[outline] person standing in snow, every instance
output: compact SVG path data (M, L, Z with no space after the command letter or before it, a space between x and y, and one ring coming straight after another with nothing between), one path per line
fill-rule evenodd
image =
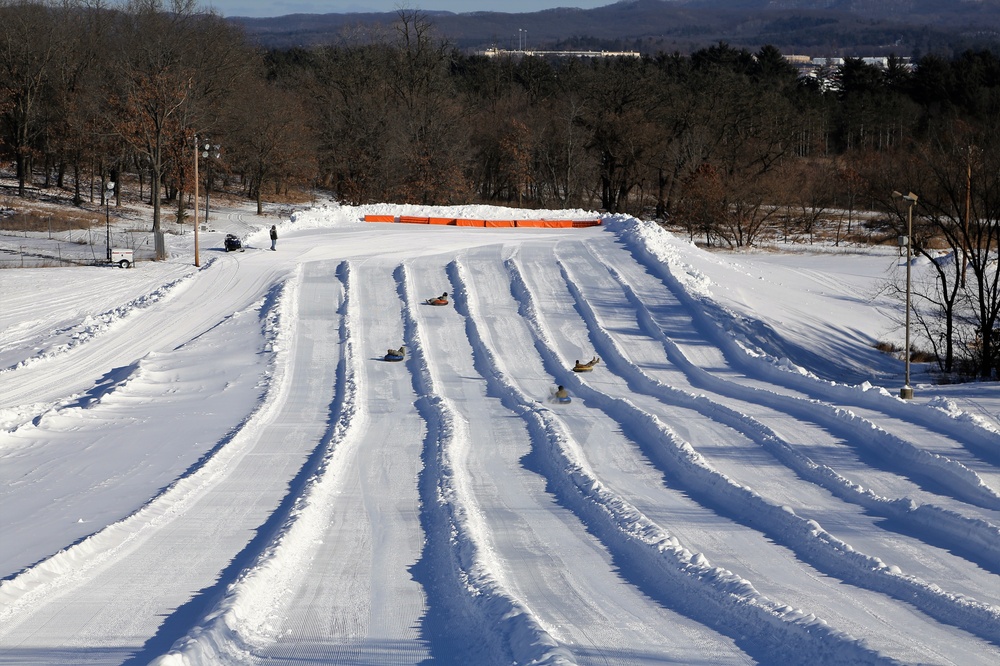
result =
M276 229L276 225L272 225L270 230L271 248L272 251L276 251L276 243L278 235Z

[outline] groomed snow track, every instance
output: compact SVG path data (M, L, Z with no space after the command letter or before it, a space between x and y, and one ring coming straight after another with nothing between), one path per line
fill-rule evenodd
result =
M3 516L24 548L0 550L0 664L538 664L992 664L1000 661L1000 434L946 404L908 404L877 388L823 381L744 333L751 328L702 292L678 245L651 224L609 217L602 228L573 231L428 229L342 223L282 233L282 251L219 256L199 271L165 271L163 280L116 294L50 328L27 321L1 342L0 457L34 456L37 469L9 482L5 494L51 526L41 537L28 519ZM86 508L93 521L74 523L58 543L63 502ZM63 482L107 450L80 486ZM602 358L591 373L572 373L574 359ZM574 394L570 406L550 400L557 383ZM453 305L429 308L425 298L446 290ZM404 344L403 363L384 362L383 353ZM214 365L211 357L238 344L230 363ZM122 480L155 466L126 492Z

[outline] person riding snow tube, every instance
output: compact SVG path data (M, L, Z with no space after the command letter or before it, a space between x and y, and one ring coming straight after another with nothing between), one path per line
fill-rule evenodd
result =
M405 346L401 345L400 349L388 349L384 357L385 361L395 362L402 361L405 356Z
M596 364L600 362L599 357L594 356L591 361L585 363L581 363L577 359L573 368L572 368L574 372L586 372L591 371Z
M555 400L559 403L566 404L571 402L571 398L568 392L563 385L559 385L555 394Z
M439 306L447 305L449 304L448 297L448 293L444 292L440 297L428 299L426 301L427 304Z

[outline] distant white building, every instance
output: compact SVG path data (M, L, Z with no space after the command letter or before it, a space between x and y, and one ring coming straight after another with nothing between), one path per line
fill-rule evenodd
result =
M837 57L831 58L824 58L818 57L811 59L811 65L814 67L821 67L825 66L830 67L836 67L841 66L845 63L845 59Z
M812 57L800 55L787 55L783 57L798 69L799 77L815 77L818 70L823 69L834 70L844 65L846 59L841 57ZM888 68L890 58L886 56L866 56L858 58L866 64L883 69ZM911 67L909 57L899 57L906 67Z
M506 56L511 57L536 56L577 57L628 57L637 58L641 57L641 53L636 51L601 51L569 50L565 51L559 50L508 50L495 48L491 48L479 53L488 57Z

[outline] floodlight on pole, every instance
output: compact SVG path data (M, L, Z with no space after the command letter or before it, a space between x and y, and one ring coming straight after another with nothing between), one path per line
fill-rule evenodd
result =
M905 399L913 399L913 391L910 380L910 368L911 358L910 343L911 277L912 251L912 217L913 209L918 200L918 196L911 192L905 195L897 191L893 191L892 195L908 202L907 228L907 235L900 238L900 245L906 244L906 273L905 324L905 383L900 392L900 398Z

